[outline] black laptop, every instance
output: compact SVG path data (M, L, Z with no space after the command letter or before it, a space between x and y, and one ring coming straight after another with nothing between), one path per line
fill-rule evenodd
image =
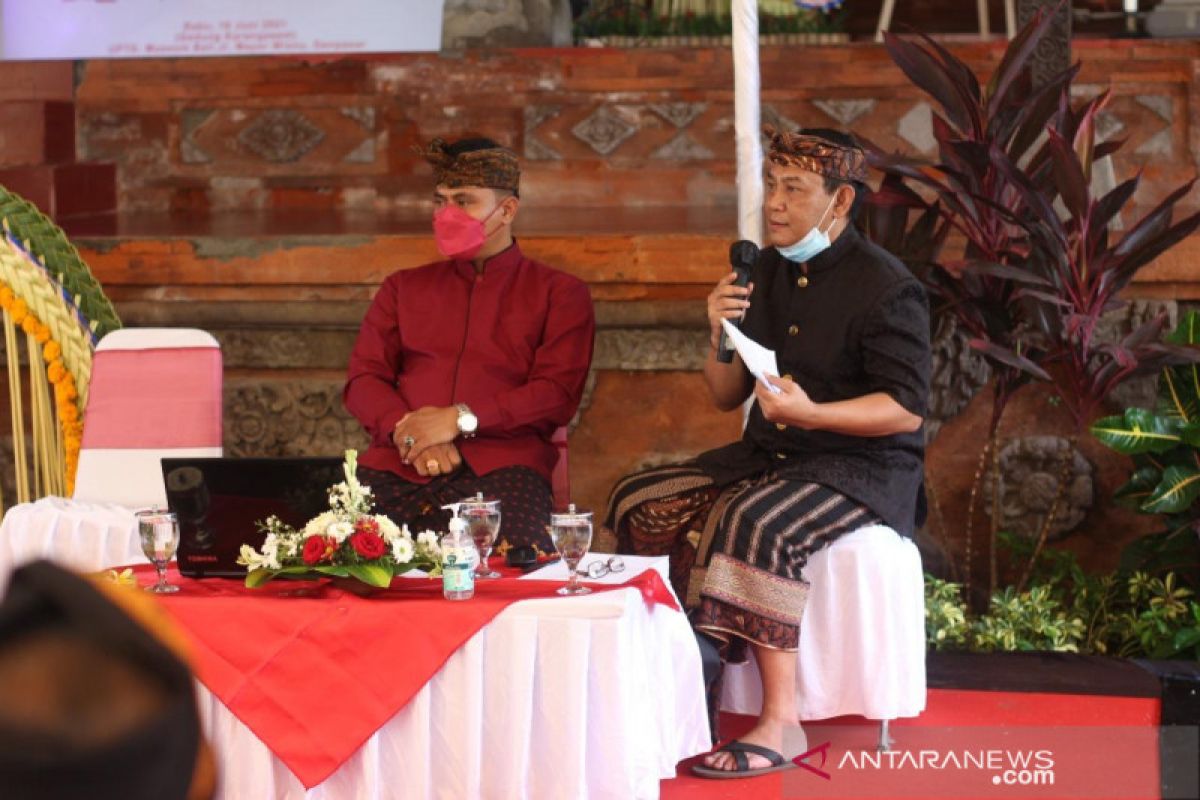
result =
M177 559L180 574L190 577L244 577L246 569L236 563L242 544L261 547L264 537L255 524L273 514L297 529L328 508L328 488L344 479L342 458L163 458L162 469L169 509L177 515L181 527Z

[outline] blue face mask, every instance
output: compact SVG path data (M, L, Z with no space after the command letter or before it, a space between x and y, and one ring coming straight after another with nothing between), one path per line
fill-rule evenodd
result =
M803 263L807 262L831 246L829 233L837 219L832 219L829 228L824 231L820 231L820 222L831 209L836 200L836 196L831 199L829 205L818 221L817 225L808 232L804 237L794 244L777 248L778 252L790 261L797 263Z

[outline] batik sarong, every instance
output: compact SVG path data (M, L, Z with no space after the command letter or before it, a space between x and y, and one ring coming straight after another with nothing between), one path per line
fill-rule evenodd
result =
M738 661L747 642L781 650L795 650L808 590L801 573L811 555L850 531L879 521L877 516L856 502L821 484L777 478L772 472L722 488L696 466L680 464L631 475L616 486L610 500L607 522L616 535L620 552L644 555L671 555L671 579L680 597L694 601L693 625L729 645L728 659Z

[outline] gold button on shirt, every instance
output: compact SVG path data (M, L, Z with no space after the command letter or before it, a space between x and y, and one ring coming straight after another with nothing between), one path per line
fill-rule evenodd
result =
M788 329L788 334L793 337L798 335L799 331L798 325L792 324Z

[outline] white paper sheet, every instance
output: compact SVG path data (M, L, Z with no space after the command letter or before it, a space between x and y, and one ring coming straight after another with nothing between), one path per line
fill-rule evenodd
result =
M748 337L727 320L722 320L722 324L730 343L735 349L751 374L774 393L780 393L780 389L766 381L764 376L780 377L775 352L761 345Z

